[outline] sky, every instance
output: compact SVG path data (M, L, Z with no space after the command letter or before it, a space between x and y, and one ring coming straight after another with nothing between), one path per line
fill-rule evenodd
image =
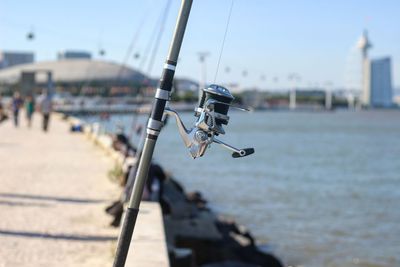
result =
M296 86L323 86L331 83L335 87L345 87L349 84L348 80L358 76L358 51L353 48L363 30L367 27L373 47L370 52L372 59L391 55L393 81L395 86L400 86L400 1L396 0L365 1L357 0L318 1L312 0L284 0L280 1L260 0L234 0L233 8L217 78L215 80L215 75L230 8L232 0L194 0L176 72L176 77L197 79L201 78L201 67L198 57L198 52L209 52L206 62L207 82L226 83L236 83L244 87L257 87L263 89L277 89L292 86L294 82L287 78L292 72L301 78L296 82ZM138 37L133 47L134 52L144 55L159 19L169 0L117 0L111 1L95 0L76 0L60 1L38 0L32 1L10 0L0 0L0 50L27 51L34 51L37 61L54 60L58 51L71 49L91 51L95 58L101 58L98 52L101 47L107 52L101 59L122 63L128 48L137 33ZM156 78L160 75L168 50L181 0L172 0L160 44L150 76ZM145 72L149 71L149 66L141 64L141 58L136 59L132 56L128 59L128 64ZM28 41L25 35L33 29L36 39Z

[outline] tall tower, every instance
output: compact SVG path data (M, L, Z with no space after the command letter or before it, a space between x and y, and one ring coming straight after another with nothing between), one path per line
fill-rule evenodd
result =
M372 47L372 45L370 41L369 42L368 34L367 30L364 30L363 34L360 38L357 44L358 48L361 50L362 54L362 104L366 106L370 106L370 79L370 74L371 70L370 63L368 56L368 52Z

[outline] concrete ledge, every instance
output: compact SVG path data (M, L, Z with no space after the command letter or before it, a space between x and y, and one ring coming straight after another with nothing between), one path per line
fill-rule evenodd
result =
M154 202L142 202L134 233L127 260L126 267L165 267L170 266L169 261L162 215L161 209L159 204Z
M126 264L126 267L170 267L162 212L159 203L143 201L140 206L140 210L135 228L131 245ZM100 147L111 158L116 162L123 165L124 158L122 154L115 151L112 147L112 140L110 135L102 134L99 130L99 125L90 125L86 124L81 120L70 116L67 121L71 125L77 124L84 125L84 132L88 137L89 140Z

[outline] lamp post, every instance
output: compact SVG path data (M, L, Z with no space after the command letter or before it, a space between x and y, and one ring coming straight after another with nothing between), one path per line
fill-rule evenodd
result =
M211 54L208 52L197 52L201 66L201 73L199 85L199 102L200 100L201 89L204 89L207 85L207 71L206 58Z

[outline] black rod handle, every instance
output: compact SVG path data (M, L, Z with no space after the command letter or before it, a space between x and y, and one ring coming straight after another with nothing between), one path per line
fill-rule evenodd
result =
M131 241L139 210L140 209L132 208L127 208L121 231L121 234L119 240L118 238L118 243L116 253L114 260L113 267L124 267L128 253Z

